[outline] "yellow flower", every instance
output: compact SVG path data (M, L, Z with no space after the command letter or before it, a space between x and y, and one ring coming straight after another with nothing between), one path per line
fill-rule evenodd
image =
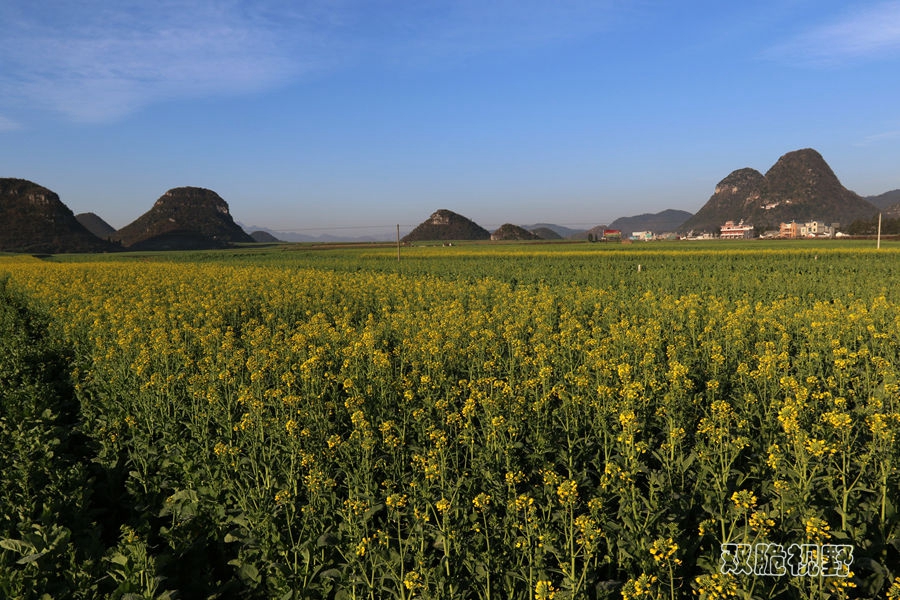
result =
M517 510L526 511L530 510L534 505L534 499L527 494L520 494L515 501L515 506Z
M807 439L805 446L807 451L815 457L821 457L827 453L833 454L837 451L833 448L830 448L825 440L815 439Z
M670 537L668 538L659 538L652 543L650 549L650 553L656 563L661 564L670 561L677 565L681 564L680 559L674 557L679 548L678 544Z
M833 411L824 413L821 418L825 422L829 424L836 429L843 429L849 427L851 424L851 417L847 413L841 412L835 412Z
M535 594L534 596L535 600L550 600L555 597L556 591L550 580L537 580L535 587Z
M754 511L751 515L749 521L750 527L755 531L763 535L767 534L771 528L775 525L774 520L770 518L767 514L761 511Z
M473 500L473 504L476 509L482 511L488 508L490 504L491 500L491 495L484 493L479 493Z
M398 509L402 508L407 505L408 498L406 494L395 493L390 495L386 499L385 503L389 508Z
M348 499L344 501L344 508L355 516L359 516L365 513L369 509L369 505L367 501L363 500L355 499Z
M805 524L805 528L808 539L819 541L830 539L831 535L829 532L830 528L826 521L817 517L810 517Z
M767 465L773 470L778 470L780 463L780 447L777 443L773 443L768 450Z
M696 586L695 591L695 595L699 596L700 600L725 600L738 597L738 588L737 583L733 575L727 574L715 573L710 575L704 575L700 576L695 579Z
M900 576L896 577L891 585L887 591L887 598L891 600L895 600L900 599Z
M421 581L421 576L418 572L413 570L408 572L404 578L404 585L406 589L413 593L417 590L421 589L423 585Z
M645 574L641 574L637 579L629 579L622 588L621 592L623 600L628 600L644 598L655 598L656 596L653 592L658 577Z
M557 495L561 504L567 506L574 504L578 498L578 493L577 484L574 480L568 479L560 484L557 489Z
M540 473L542 473L544 485L549 486L556 486L559 482L559 476L551 469L545 469Z
M757 498L750 490L741 490L732 494L731 499L734 504L739 510L744 511L755 509L757 502Z
M506 483L511 487L523 482L527 476L521 470L516 472L506 472L505 477Z

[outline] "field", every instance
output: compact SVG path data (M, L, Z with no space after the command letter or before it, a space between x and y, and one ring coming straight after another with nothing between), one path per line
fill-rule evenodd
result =
M900 598L900 245L867 243L717 243L492 245L403 248L400 262L391 246L328 249L294 246L191 253L50 257L0 257L0 465L0 598L456 598L487 599L612 598ZM737 544L781 544L747 554Z

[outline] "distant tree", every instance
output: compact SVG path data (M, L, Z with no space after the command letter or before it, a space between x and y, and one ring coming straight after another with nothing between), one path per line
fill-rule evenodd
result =
M878 216L868 219L862 219L854 221L847 229L848 235L876 235L878 230ZM882 218L881 229L882 235L895 235L900 234L900 218Z

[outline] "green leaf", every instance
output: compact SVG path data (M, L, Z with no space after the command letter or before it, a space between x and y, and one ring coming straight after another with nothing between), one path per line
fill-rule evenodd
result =
M46 555L46 551L41 553L37 553L28 555L23 558L15 562L21 565L28 564L34 562L38 560L42 557Z
M259 583L259 571L253 564L249 563L242 563L238 570L238 576L243 580L248 580L254 583Z
M11 539L0 540L0 547L21 554L26 554L34 550L34 545L19 540Z

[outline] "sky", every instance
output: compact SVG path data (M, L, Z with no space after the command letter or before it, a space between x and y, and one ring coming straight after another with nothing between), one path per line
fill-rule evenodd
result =
M168 189L181 186L209 187L225 199L237 221L278 231L363 235L410 229L441 207L455 211L491 230L506 222L526 225L542 222L589 228L622 217L672 208L695 212L709 199L717 183L735 169L751 167L764 172L788 151L811 147L819 151L845 186L865 196L900 188L900 1L762 0L753 2L622 0L250 0L0 0L0 177L27 178L56 192L75 213L94 212L118 229L140 216Z

